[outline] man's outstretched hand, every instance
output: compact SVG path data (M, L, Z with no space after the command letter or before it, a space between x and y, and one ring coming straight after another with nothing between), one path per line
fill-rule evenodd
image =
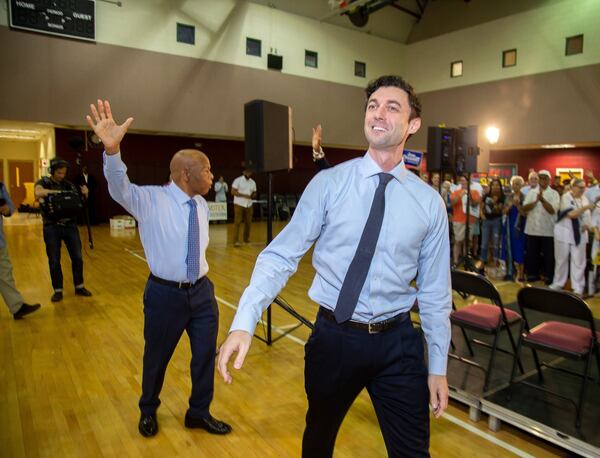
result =
M241 369L248 351L252 342L252 337L247 331L235 330L230 333L226 340L220 348L218 356L217 367L219 372L223 378L224 382L228 384L232 383L232 377L227 366L230 359L234 353L238 353L234 361L234 368L238 370Z
M88 123L103 143L107 154L112 155L120 152L120 143L134 119L130 116L123 124L119 125L114 121L110 106L108 100L103 101L98 98L97 107L93 104L90 105L91 116L87 114L86 118Z

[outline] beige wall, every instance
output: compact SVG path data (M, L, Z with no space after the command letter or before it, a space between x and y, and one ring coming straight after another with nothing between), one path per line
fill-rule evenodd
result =
M38 171L40 145L40 141L20 141L0 139L0 160L2 163L4 182L7 188L10 189L10 181L8 165L8 161L12 160L27 161L33 161L34 165L34 173Z
M324 141L329 144L360 148L365 143L362 131L362 115L364 94L362 88L245 67L116 46L61 39L37 34L15 32L0 26L0 54L4 63L0 68L0 83L5 90L0 108L0 119L41 121L70 126L83 126L88 105L99 97L111 99L117 120L124 120L128 115L136 118L132 128L147 131L233 138L243 138L243 104L254 99L264 99L292 107L296 142L310 142L312 126L321 121L325 130Z
M270 51L283 56L283 73L362 87L366 78L354 76L354 60L367 63L367 79L383 73L395 72L400 67L405 45L400 43L368 35L360 31L340 27L258 4L237 0L125 0L120 8L109 2L96 1L96 39L99 44L109 44L179 56L237 65L263 70L267 70L267 55ZM176 41L177 23L195 26L195 44L180 43ZM262 57L250 56L246 54L246 37L262 40ZM319 64L317 69L304 66L305 50L317 51L319 55ZM0 1L0 25L7 25L6 2Z
M500 128L500 139L497 148L518 145L531 145L565 143L600 143L600 64L584 67L450 89L421 94L423 109L423 128L411 141L411 145L417 148L427 148L427 126L436 126L443 122L449 127L479 125L479 145L488 150L484 132L486 127L492 125ZM482 158L480 170L487 169L487 151Z

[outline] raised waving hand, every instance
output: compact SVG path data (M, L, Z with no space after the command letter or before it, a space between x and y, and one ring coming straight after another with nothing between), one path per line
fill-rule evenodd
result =
M322 143L322 128L321 124L318 124L317 126L312 129L312 145L313 151L319 152L321 149Z
M108 100L103 101L98 98L97 107L93 104L90 105L91 115L86 116L87 121L90 126L103 143L107 154L111 155L120 152L120 143L134 119L130 116L123 124L118 125L113 118L112 112Z

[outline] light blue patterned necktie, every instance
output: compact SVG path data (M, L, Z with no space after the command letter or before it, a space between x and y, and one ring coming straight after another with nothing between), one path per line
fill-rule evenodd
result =
M200 271L200 242L199 225L197 211L197 202L193 199L186 202L190 207L188 230L187 259L186 259L188 280L193 283L198 279Z

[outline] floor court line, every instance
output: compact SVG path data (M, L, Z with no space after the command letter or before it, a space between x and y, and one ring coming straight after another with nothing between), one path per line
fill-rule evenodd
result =
M464 429L490 442L495 444L516 455L523 458L534 458L533 456L510 444L502 440L497 438L490 434L480 430L471 425L448 413L444 413L443 418ZM232 310L237 310L237 306L232 304L225 300L217 296L215 296L217 300ZM305 345L306 341L290 334L284 336L301 345ZM124 249L129 253L145 262L147 260L130 249ZM272 326L272 329L277 333L281 335L285 334L285 330L276 326ZM258 323L266 325L266 322L261 319Z

